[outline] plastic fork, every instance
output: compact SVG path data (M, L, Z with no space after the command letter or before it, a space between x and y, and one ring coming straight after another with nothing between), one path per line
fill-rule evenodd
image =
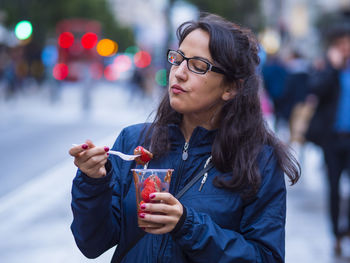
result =
M128 155L118 151L110 150L109 149L108 153L114 155L118 156L122 159L127 161L131 161L140 156L140 154L138 155ZM78 144L71 144L74 146L78 146Z
M136 155L128 155L118 151L111 150L110 149L108 153L110 154L119 156L120 158L127 161L131 161L140 156L140 154Z

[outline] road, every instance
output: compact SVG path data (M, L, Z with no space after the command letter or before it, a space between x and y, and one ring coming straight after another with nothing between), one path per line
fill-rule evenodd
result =
M2 135L0 138L0 143L2 150L0 161L2 168L7 173L2 173L0 179L3 183L0 186L0 196L2 196L31 179L41 174L65 159L67 155L67 149L75 142L80 142L88 138L94 139L103 138L110 134L115 130L119 129L119 125L106 124L95 126L92 123L80 121L73 123L44 123L33 120L17 120L0 131ZM6 179L11 178L11 180Z

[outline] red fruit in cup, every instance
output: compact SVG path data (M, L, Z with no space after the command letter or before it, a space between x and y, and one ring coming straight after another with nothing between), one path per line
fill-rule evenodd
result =
M156 175L154 175L154 174L150 176L144 181L143 186L146 187L148 185L153 186L155 188L156 192L159 192L161 189L161 182L160 178Z
M156 192L156 190L154 186L150 185L146 185L146 188L145 186L141 193L141 196L144 202L149 203L151 201L149 197L150 194Z

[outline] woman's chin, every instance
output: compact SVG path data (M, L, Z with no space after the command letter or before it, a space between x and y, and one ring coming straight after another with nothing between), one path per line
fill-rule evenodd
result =
M171 108L177 112L182 113L181 108L182 110L182 105L181 105L182 103L175 99L170 99L170 104Z
M186 112L186 110L182 107L181 106L176 104L175 102L174 104L170 104L171 108L177 112L181 114L185 114Z
M180 109L175 107L171 107L172 109L178 113L183 114L185 113Z

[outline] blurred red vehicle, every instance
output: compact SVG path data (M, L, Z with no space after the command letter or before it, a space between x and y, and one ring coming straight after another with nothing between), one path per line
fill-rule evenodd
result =
M103 64L102 57L96 52L96 45L101 33L101 25L98 21L85 19L67 19L59 22L56 27L58 55L58 61L53 70L53 75L57 80L74 81L82 80L88 78L98 79L102 76L103 68Z

